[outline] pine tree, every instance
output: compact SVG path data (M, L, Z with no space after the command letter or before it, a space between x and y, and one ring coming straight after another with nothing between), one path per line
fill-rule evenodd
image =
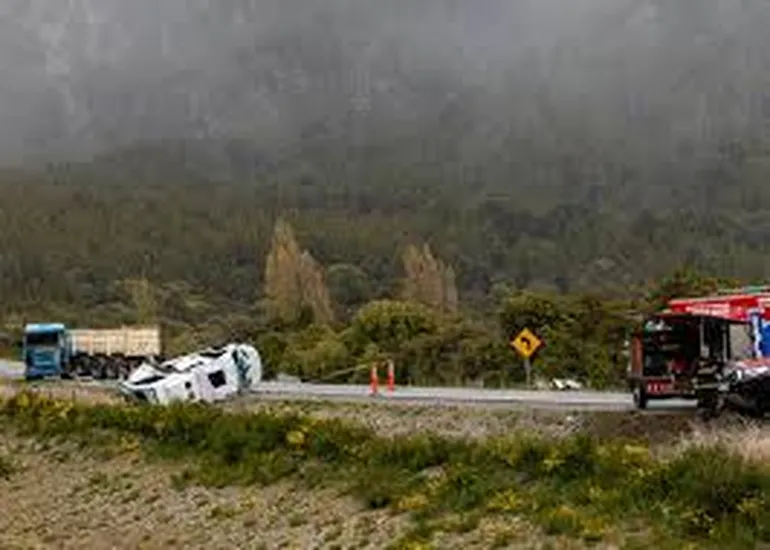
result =
M304 307L308 307L312 311L315 322L326 324L333 321L333 310L323 268L312 256L309 252L301 250L290 225L284 219L279 219L276 223L270 251L267 258L265 274L265 291L268 303L267 311L270 318L288 323L296 322L301 316Z
M403 282L403 297L408 300L417 301L422 302L422 292L423 266L422 256L418 248L410 243L406 248L403 254L402 259L406 276Z
M456 312L458 307L458 295L455 278L455 274L453 269L434 257L429 245L425 243L421 250L411 243L405 250L402 258L406 275L403 287L403 297L408 300L420 302L439 311Z
M444 279L444 306L446 311L453 313L457 313L459 305L459 298L456 283L456 278L454 270L451 266L446 266L443 271Z
M266 263L265 274L265 292L267 299L267 308L268 316L272 319L290 323L296 320L300 314L302 303L302 294L299 276L301 265L301 254L291 226L284 220L279 218L276 223Z
M429 245L426 242L423 246L422 257L424 276L422 280L422 292L425 302L432 307L440 311L444 310L444 280L441 262L434 257Z
M333 322L334 315L329 291L326 284L324 271L322 267L312 256L309 252L305 251L301 257L301 263L300 280L302 292L302 300L303 304L311 308L314 318L317 323L326 324Z

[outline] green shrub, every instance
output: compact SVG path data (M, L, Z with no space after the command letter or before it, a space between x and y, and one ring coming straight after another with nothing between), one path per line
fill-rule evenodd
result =
M533 359L533 369L544 377L575 377L589 383L592 387L603 388L622 383L625 371L624 343L632 327L632 322L628 314L630 303L605 300L586 294L564 295L527 291L514 293L505 300L499 312L499 323L504 334L513 338L523 327L532 330L542 339L545 344Z
M358 344L358 351L369 342L375 343L383 349L390 352L395 352L405 343L421 335L434 333L438 328L439 321L437 315L427 307L416 303L392 300L378 300L367 304L360 309L353 318L351 324L351 340Z
M463 385L480 379L487 380L495 376L498 382L518 381L524 378L523 370L516 371L510 368L517 363L512 352L496 334L491 334L485 328L454 319L439 324L434 332L421 334L404 343L395 355L397 379L403 383L422 385Z

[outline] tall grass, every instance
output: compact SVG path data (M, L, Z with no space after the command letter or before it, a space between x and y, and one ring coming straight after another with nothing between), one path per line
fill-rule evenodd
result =
M698 429L688 437L680 441L678 445L674 447L673 452L679 452L693 448L711 448L717 446L726 447L733 453L753 462L762 463L770 463L770 431L752 421L747 421L729 427L707 428Z
M657 548L665 541L695 541L700 549L712 543L715 548L754 548L758 541L770 541L770 473L760 464L732 451L722 443L689 446L663 460L654 457L646 446L623 441L601 442L583 434L555 440L523 433L480 441L466 441L421 434L390 438L377 437L372 431L338 420L319 420L295 414L260 413L234 413L203 405L182 404L165 407L90 405L51 399L37 394L21 393L0 404L0 418L27 436L78 438L85 441L136 441L149 455L192 464L177 480L217 485L238 484L269 484L288 477L309 484L334 483L371 508L390 508L413 515L422 538L451 514L493 514L525 516L548 532L596 540L611 536L634 524L637 538L655 536Z

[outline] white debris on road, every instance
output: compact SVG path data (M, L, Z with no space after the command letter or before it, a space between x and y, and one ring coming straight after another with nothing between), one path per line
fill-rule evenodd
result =
M584 387L582 383L573 379L567 379L553 378L549 380L540 379L535 382L535 388L540 391L555 390L563 391L566 390L580 390Z
M572 379L561 379L555 378L551 380L552 387L558 390L581 390L584 386L579 382Z

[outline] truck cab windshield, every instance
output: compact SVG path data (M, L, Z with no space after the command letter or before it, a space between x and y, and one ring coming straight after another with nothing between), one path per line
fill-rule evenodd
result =
M57 346L59 343L59 332L42 332L38 333L29 333L25 335L25 346Z

